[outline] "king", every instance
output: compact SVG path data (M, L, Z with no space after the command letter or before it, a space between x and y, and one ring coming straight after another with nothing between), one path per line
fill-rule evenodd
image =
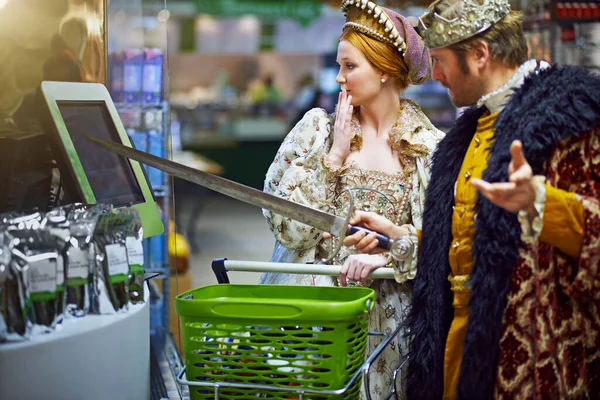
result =
M438 147L427 192L420 253L410 318L412 341L408 383L408 398L481 399L590 399L600 395L600 79L588 71L572 66L553 67L537 60L528 60L520 13L511 10L508 0L437 0L420 19L421 33L433 59L433 77L447 87L453 104L468 108Z
M432 77L446 87L454 105L467 108L441 142L434 155L418 244L418 261L408 325L411 341L406 395L411 399L597 399L600 393L600 78L587 70L572 66L554 66L534 59L528 60L520 13L511 10L508 0L437 0L420 19L420 32L433 60ZM358 213L352 222L397 238L401 231L372 213ZM373 251L374 235L354 234L343 242L365 252Z

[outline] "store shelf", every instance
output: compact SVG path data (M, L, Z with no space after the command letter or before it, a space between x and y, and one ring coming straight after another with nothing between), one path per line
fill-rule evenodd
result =
M160 400L168 398L168 394L163 375L156 355L152 345L150 347L150 400Z
M547 20L524 20L522 24L524 30L546 29L551 29L554 25L553 21Z
M176 379L177 374L180 372L184 365L177 348L175 344L175 340L170 332L165 331L151 338L153 348L156 353L157 360L164 383L170 399L190 400L190 396L189 387L179 384Z
M598 21L594 19L590 18L557 18L553 21L562 27L572 27L576 24L578 24L597 23Z
M159 104L142 104L116 103L115 105L119 113L126 113L139 112L143 113L148 112L166 112L168 109L168 103L164 101Z

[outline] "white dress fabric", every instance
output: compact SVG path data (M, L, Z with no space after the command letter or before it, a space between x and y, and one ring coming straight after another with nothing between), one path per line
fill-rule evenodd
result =
M444 134L433 126L417 105L409 100L401 99L398 120L389 133L390 145L398 152L403 171L392 173L362 169L353 162L348 162L334 172L324 165L323 160L331 146L335 117L320 109L312 109L306 113L284 140L266 175L264 191L275 195L337 215L347 215L348 197L352 193L355 209L378 212L400 226L407 224L421 230L425 191L429 181L431 157L436 146ZM285 217L263 210L269 226L277 239L271 261L291 263L311 263L327 257L330 244L323 240L321 231ZM413 279L416 273L416 256L408 264L399 266L402 273L396 273L396 280L374 280L370 287L376 291L377 301L369 316L369 331L392 333L403 320L410 304L410 289L407 281ZM370 369L370 390L372 399L382 399L391 389L393 371L398 367L400 358L406 354L407 345L403 339L393 341ZM337 279L324 276L271 273L261 275L260 283L329 286L337 284ZM352 122L352 150L360 148L362 141L359 123L356 115ZM334 262L341 265L349 254L354 254L354 248L342 247ZM368 339L367 355L371 353L381 341L381 337L374 336Z

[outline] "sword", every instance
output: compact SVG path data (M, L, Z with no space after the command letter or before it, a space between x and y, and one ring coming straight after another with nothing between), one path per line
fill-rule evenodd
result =
M118 143L102 140L85 134L86 139L114 153L156 168L174 176L191 182L252 205L262 208L303 223L333 235L339 238L339 247L346 235L351 235L361 230L368 234L372 231L363 227L350 225L348 223L352 213L352 208L346 218L327 213L317 209L299 204L215 175L180 164ZM412 253L412 249L405 248L405 238L394 240L377 233L378 247L387 250L392 250L395 254ZM334 256L330 255L326 262Z

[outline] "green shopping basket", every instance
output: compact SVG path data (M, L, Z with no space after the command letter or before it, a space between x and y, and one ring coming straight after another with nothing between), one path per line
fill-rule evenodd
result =
M272 285L245 285L229 284L207 286L180 294L175 301L175 311L180 317L186 368L186 376L189 381L204 382L207 386L190 386L191 400L215 399L215 386L220 387L218 394L221 399L250 399L254 398L297 399L299 395L288 392L291 387L308 389L302 399L358 399L360 384L355 384L341 395L332 396L316 393L342 389L362 365L365 358L368 312L375 302L375 292L368 288L354 288ZM287 391L276 391L287 387Z

